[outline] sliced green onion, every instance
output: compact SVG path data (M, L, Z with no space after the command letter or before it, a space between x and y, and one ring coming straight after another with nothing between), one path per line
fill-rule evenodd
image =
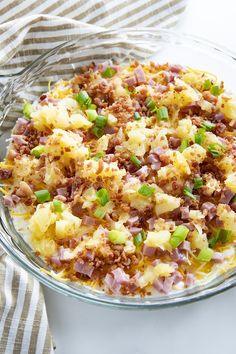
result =
M189 140L187 139L183 139L182 138L181 143L179 147L179 151L182 153L189 145Z
M96 105L91 103L92 104L88 104L87 108L92 110L96 110L97 108L97 106Z
M236 203L236 196L234 196L231 200L230 202L232 203Z
M49 191L45 189L46 190L41 190L34 192L35 196L36 196L37 200L39 203L43 203L50 200L51 197Z
M162 120L167 121L169 117L168 110L166 107L162 106L163 107L159 107L156 112L157 112L157 116L158 120Z
M195 143L196 143L200 145L202 145L204 141L205 137L205 130L204 128L200 128L197 131L196 135L195 133Z
M138 113L140 112L135 112L134 115L134 119L136 120L140 120L141 118L140 114Z
M210 131L215 128L216 124L212 123L209 121L203 121L201 125L201 127L208 131Z
M155 188L150 186L146 184L144 184L139 188L138 193L144 196L149 197L155 192Z
M220 95L222 90L221 89L218 85L214 85L212 86L211 87L210 92L215 96L219 96Z
M39 158L41 155L45 150L45 146L43 145L39 145L35 147L31 150L31 155L36 156L34 157Z
M192 193L192 189L190 187L186 186L184 186L183 190L183 194L191 199L195 200L196 198Z
M225 151L225 147L222 145L218 143L213 143L208 146L208 149L209 153L214 157L212 158L217 158L221 156L222 156L223 152L224 149Z
M208 241L209 246L212 248L214 248L219 240L220 230L221 229L216 229L218 230L215 230L212 236Z
M126 236L125 232L116 230L112 230L108 233L108 237L111 243L112 242L114 244L123 244L125 243L127 239L127 234Z
M203 85L203 90L210 90L210 89L212 85L212 83L210 79L206 79Z
M82 106L84 105L87 106L91 104L91 99L86 91L82 90L77 94L76 93L75 98L78 103Z
M210 248L207 247L202 249L201 250L198 255L197 258L199 261L204 262L209 262L212 258L214 254L214 251Z
M102 76L104 78L110 78L115 75L117 71L116 70L111 68L112 67L108 67L103 71Z
M135 155L132 155L130 158L130 160L135 166L140 167L142 163L141 162Z
M156 109L157 108L155 102L151 99L153 98L149 97L146 99L146 104L148 109L152 112L154 112Z
M96 126L100 128L104 128L106 126L108 119L106 116L98 115L95 121Z
M94 126L91 130L92 133L98 138L99 138L104 135L104 131L103 129L96 126Z
M198 177L194 178L194 187L195 189L202 188L204 185L203 178L201 177Z
M101 158L105 156L105 152L101 151L102 152L99 152L92 157L93 160L97 161L101 159Z
M97 110L89 109L85 111L87 116L88 120L91 122L95 121L98 115L96 111Z
M211 238L209 240L209 246L212 248L214 248L218 242L222 242L224 244L230 242L232 237L232 232L231 230L221 229L216 229L213 234Z
M63 210L63 204L62 202L58 200L54 200L53 203L53 208L55 212L62 212Z
M226 243L230 242L231 240L232 234L232 230L221 229L219 235L220 241L225 244Z
M134 236L133 241L134 245L137 247L139 247L143 242L143 237L141 232L139 233L138 234Z
M177 248L186 238L189 232L189 230L186 226L180 225L178 226L177 226L171 237L170 242L172 248Z
M102 219L103 219L106 213L106 212L105 208L101 207L98 207L95 211L93 215L97 218Z
M97 199L99 203L103 206L105 206L109 201L110 200L108 192L105 188L103 188L99 189L96 193Z
M23 107L23 113L25 117L29 119L31 116L31 114L33 111L34 110L32 104L31 104L26 101L25 100Z

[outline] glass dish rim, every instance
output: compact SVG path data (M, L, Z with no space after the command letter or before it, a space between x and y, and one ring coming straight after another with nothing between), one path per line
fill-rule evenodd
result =
M19 256L15 249L4 238L0 238L0 243L7 254L28 272L35 276L38 280L49 288L62 294L71 296L84 301L97 304L123 308L129 308L142 309L153 308L157 309L185 304L206 298L222 292L236 285L236 269L226 272L230 274L227 278L219 276L217 278L221 279L220 283L212 287L201 287L199 291L193 292L183 291L184 295L183 297L170 298L166 297L164 301L160 301L159 297L156 302L152 302L150 298L139 298L140 302L132 301L132 297L125 297L119 298L114 296L110 296L103 292L101 296L93 296L92 293L83 294L78 292L72 287L64 286L64 283L48 276L38 268ZM170 35L180 39L194 43L198 43L201 47L217 51L227 57L236 61L236 53L215 43L204 39L200 37L187 34L166 29L158 29L138 27L136 28L124 28L116 30L112 29L102 30L98 29L89 33L89 35L100 34L126 34L138 32L139 34L145 33L165 35ZM0 78L7 78L12 79L17 78L29 71L39 62L56 50L76 41L75 39L63 42L59 45L54 47L38 57L23 69L16 73L8 75L0 75ZM0 230L2 232L6 232L1 224Z

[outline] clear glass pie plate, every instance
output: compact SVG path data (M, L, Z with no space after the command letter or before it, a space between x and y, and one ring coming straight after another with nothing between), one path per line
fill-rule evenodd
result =
M146 29L122 29L114 30L97 31L79 37L79 39L66 42L52 49L33 62L22 71L13 75L0 75L0 121L4 120L1 130L0 143L0 159L4 158L7 145L7 141L16 118L20 116L19 108L24 98L34 99L47 89L47 81L54 82L61 78L70 78L82 66L92 61L103 62L109 59L113 59L124 62L135 58L142 61L151 60L162 63L168 62L205 70L216 74L224 81L226 87L236 92L236 55L225 49L197 38L182 34L177 34L168 30ZM202 299L221 292L236 285L236 269L232 269L202 285L197 285L191 288L171 293L167 295L157 295L148 297L116 296L108 295L101 291L75 283L59 281L42 270L42 268L48 269L43 260L36 256L31 248L15 230L8 210L1 203L0 210L0 244L4 249L18 264L36 277L44 285L63 294L93 303L120 307L141 309L146 308L159 308L179 305Z

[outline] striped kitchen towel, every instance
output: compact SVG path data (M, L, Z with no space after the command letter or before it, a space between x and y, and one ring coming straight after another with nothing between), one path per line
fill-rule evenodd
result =
M0 75L12 74L18 72L40 55L55 46L67 40L75 38L95 30L106 27L112 28L142 26L159 26L167 28L175 26L186 5L186 0L90 0L47 0L43 1L35 0L0 0ZM0 248L0 354L43 354L53 353L52 343L42 291L36 279L15 264ZM0 86L5 83L1 79Z

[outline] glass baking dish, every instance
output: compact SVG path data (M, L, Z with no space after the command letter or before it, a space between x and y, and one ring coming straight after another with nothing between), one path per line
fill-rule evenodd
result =
M21 115L19 109L22 105L23 99L27 98L31 100L35 99L43 92L47 90L47 81L55 82L59 79L72 77L78 68L92 61L101 62L111 59L124 62L134 58L142 61L151 60L162 63L168 62L201 69L215 73L224 81L227 88L236 91L235 77L236 73L236 55L227 50L216 45L184 34L177 34L167 30L149 29L122 29L116 30L94 31L81 37L77 40L68 41L54 48L34 61L22 71L16 74L1 76L0 91L0 121L4 120L1 128L2 132L0 139L0 159L4 158L7 145L6 139L10 136L11 129L17 117ZM161 295L142 298L127 296L111 296L99 291L80 284L60 281L46 273L43 269L49 270L42 259L36 256L31 248L15 230L8 210L1 203L0 210L0 244L4 249L18 264L36 277L41 282L50 288L64 294L93 303L128 308L158 308L174 306L199 300L221 292L236 285L236 269L232 269L220 276L216 277L203 285L195 285L194 287L165 295Z

